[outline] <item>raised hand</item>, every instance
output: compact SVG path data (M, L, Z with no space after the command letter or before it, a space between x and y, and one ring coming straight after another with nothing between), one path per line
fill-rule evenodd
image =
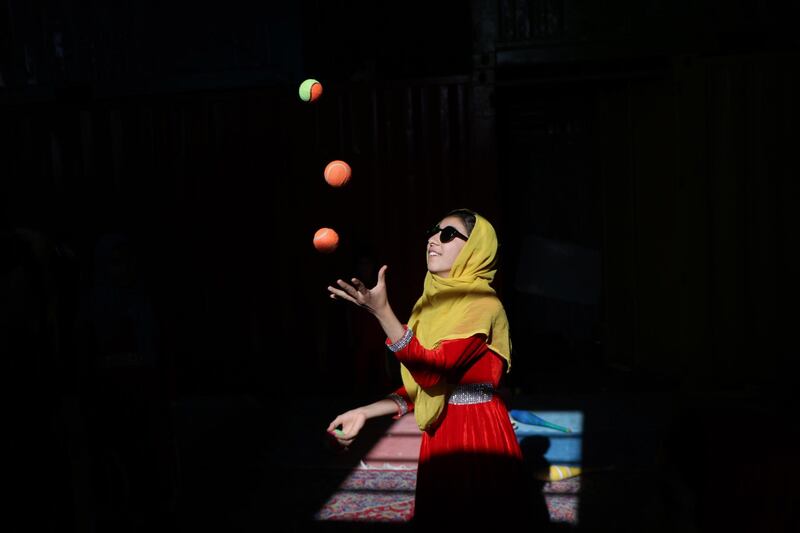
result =
M378 273L378 279L376 284L372 289L368 289L358 278L352 278L350 284L340 279L336 282L339 287L328 286L331 298L346 300L375 314L386 308L388 301L385 279L385 274L388 267L383 264Z

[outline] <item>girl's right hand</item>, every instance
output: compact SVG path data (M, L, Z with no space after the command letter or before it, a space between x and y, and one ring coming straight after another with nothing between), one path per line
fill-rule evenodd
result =
M327 432L333 436L342 447L346 448L350 446L366 422L366 415L362 412L356 409L341 414L332 421L327 428ZM341 431L337 433L334 430L341 427Z
M379 269L377 283L372 289L368 289L358 278L351 278L352 285L340 279L337 282L338 288L333 286L329 286L330 297L334 299L341 299L346 300L375 314L388 306L388 300L385 279L385 274L388 267L384 265Z

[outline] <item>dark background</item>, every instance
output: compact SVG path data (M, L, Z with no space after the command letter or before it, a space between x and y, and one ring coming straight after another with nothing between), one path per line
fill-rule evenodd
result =
M0 13L0 193L2 201L2 345L17 495L31 531L148 530L154 522L176 529L226 523L256 483L232 457L253 457L267 465L293 431L324 425L347 401L374 401L397 381L377 323L327 298L325 287L339 276L373 279L380 264L388 264L390 298L402 321L417 298L424 274L423 231L450 209L467 206L489 217L500 236L502 265L496 285L511 320L515 366L508 383L515 397L608 397L635 404L642 394L660 394L669 407L654 459L661 471L672 471L695 503L688 521L698 530L787 531L797 527L797 428L793 421L799 257L797 159L800 77L796 10L788 2L523 0L422 2L79 2L75 0L1 0ZM140 307L121 352L141 350L145 336L149 360L108 372L95 299L102 277L96 254L107 235L125 235L123 284ZM113 404L147 416L128 451L104 453ZM126 485L132 497L114 497L114 473L142 448L150 451L129 464L160 464ZM347 160L354 180L340 190L322 181L322 168L332 159ZM342 239L335 254L321 256L310 244L316 228L335 227ZM198 489L200 462L229 486L223 495ZM313 76L326 91L316 104L301 103L296 87ZM129 511L138 490L153 500ZM256 519L240 513L239 529Z

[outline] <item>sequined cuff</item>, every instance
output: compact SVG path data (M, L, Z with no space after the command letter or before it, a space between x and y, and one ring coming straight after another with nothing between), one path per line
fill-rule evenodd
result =
M391 393L386 397L392 400L396 403L398 408L398 412L395 418L398 418L404 415L408 412L408 405L404 398L400 395L396 393Z
M393 352L397 352L402 349L406 347L410 342L413 336L413 331L409 327L400 339L394 343L389 345L388 348Z

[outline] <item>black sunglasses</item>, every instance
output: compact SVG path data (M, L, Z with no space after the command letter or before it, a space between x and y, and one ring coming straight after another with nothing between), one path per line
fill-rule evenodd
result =
M437 224L428 231L426 239L429 239L436 234L441 232L440 237L440 243L446 243L451 241L457 237L467 242L468 237L459 232L457 229L451 226L445 226L444 228L440 228L438 224Z

